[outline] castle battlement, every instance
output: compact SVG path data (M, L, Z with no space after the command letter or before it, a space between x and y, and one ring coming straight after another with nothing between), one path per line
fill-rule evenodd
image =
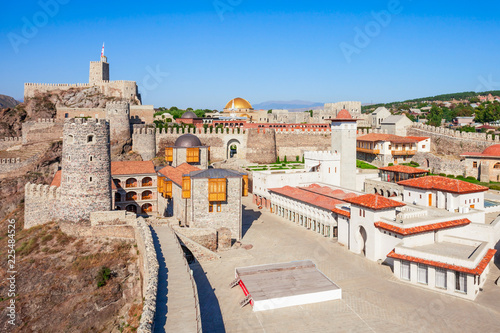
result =
M91 64L98 64L104 62L102 61L90 61Z
M117 107L115 106L127 107L129 106L129 102L123 101L111 101L106 103L106 107Z
M59 83L61 84L55 83L24 83L25 87L51 87L55 88L60 87L88 87L91 86L87 83L81 83L69 84Z
M155 135L156 131L154 128L149 128L142 126L138 125L140 126L134 126L133 129L133 135Z
M117 83L128 83L133 84L131 83L135 84L136 82L137 81L123 80L102 80L99 82L108 84Z
M486 133L462 132L450 129L428 125L421 123L413 123L413 129L423 132L422 135L432 135L445 136L455 138L470 140L474 140L492 142L500 142L500 136L497 135L493 140L493 135Z
M7 158L5 159L5 158L0 160L0 164L8 164L21 163L21 162L20 158Z
M38 118L37 121L39 123L54 123L55 120L52 118Z
M0 139L0 142L13 142L22 141L22 137L6 137L2 139Z
M330 151L307 151L305 152L304 153L304 157L305 159L318 160L330 160L336 157L339 157L339 154L334 154Z
M56 199L60 196L60 191L58 187L54 186L39 184L35 184L28 182L25 186L25 197L37 197L49 199Z

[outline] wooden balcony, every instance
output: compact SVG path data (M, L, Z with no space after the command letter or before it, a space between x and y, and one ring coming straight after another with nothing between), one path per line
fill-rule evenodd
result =
M414 155L418 152L415 150L392 150L391 152L393 156L405 156Z
M361 148L358 147L356 148L357 152L365 153L377 155L380 154L380 150L379 149L375 149Z

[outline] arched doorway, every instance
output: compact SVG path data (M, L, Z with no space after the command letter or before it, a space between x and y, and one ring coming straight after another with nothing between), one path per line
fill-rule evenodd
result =
M361 242L360 247L360 253L362 253L365 257L366 255L366 251L367 237L367 233L364 227L360 225L359 229L359 233L360 237L359 241Z
M227 147L227 159L238 158L239 158L238 154L240 150L241 144L238 139L232 139L228 142Z
M129 212L137 213L137 206L135 205L129 205L127 206L126 207L126 211Z

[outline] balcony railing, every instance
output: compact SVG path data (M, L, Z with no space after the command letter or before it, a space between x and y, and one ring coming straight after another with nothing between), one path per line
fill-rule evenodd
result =
M152 200L153 198L153 196L151 195L147 196L143 196L142 199L143 200Z
M151 182L147 182L149 183L142 183L142 187L152 187L153 185L153 183Z
M418 152L415 150L393 150L391 151L392 155L397 156L414 155Z
M127 183L126 186L126 188L133 188L137 187L137 183Z
M378 149L373 149L363 148L357 147L357 152L367 153L369 154L373 154L377 155L380 154L380 150Z

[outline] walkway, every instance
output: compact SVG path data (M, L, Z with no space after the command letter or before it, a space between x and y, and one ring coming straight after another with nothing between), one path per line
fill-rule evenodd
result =
M154 226L152 232L160 268L159 275L156 316L155 319L154 332L196 333L198 331L197 324L198 311L197 308L197 296L193 287L190 270L184 257L183 252L173 231L167 226Z

